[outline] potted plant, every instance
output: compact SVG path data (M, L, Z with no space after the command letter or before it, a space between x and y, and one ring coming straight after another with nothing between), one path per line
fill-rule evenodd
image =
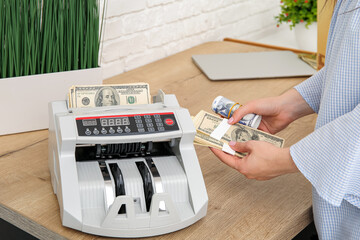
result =
M101 72L98 62L100 39L99 0L22 0L16 1L0 0L0 107L2 111L0 123L0 135L48 128L48 102L56 100L62 100L66 98L66 94L70 86L77 84L102 84Z
M281 12L274 18L277 20L277 24L278 28L282 23L287 23L291 30L295 28L295 34L298 44L302 48L308 49L311 48L316 50L317 26L317 0L281 0Z

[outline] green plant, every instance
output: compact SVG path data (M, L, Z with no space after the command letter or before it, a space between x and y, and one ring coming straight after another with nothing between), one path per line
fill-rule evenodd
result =
M275 18L277 21L277 27L278 25L284 22L289 23L290 29L292 29L297 24L301 22L306 22L305 26L307 27L312 23L317 21L317 0L282 0L281 3L281 11L279 15L275 16Z
M98 67L98 54L100 42L99 31L99 11L98 0L10 0L0 0L0 78L73 70Z

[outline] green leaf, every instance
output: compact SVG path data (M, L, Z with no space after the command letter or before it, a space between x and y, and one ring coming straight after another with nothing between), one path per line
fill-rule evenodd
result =
M301 22L301 20L305 22L309 25L313 22L317 22L317 0L282 0L281 8L281 12L276 16L274 17L277 22L277 24L286 23L290 22L289 27L290 25L290 30L291 29L297 24Z
M102 29L103 19L100 26L99 19L98 0L21 0L16 1L4 0L0 0L0 78L16 76L35 74L84 68L97 67L98 61L98 55L100 43L99 28Z

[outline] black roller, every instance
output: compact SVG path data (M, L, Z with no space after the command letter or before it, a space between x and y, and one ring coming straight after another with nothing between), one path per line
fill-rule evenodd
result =
M144 162L136 162L137 167L141 176L143 181L143 185L145 198L146 208L149 213L151 202L151 200L154 193L154 191L152 183L151 174L148 168Z
M100 157L101 155L101 145L100 144L96 144L96 157Z
M109 166L114 180L115 186L115 191L116 197L118 196L125 195L125 186L123 178L122 173L119 167L116 163L109 164ZM122 205L119 210L118 212L119 214L126 213L126 210L125 205Z

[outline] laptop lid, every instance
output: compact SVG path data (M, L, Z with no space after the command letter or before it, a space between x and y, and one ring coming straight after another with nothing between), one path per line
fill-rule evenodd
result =
M194 62L210 80L225 80L248 79L271 78L291 77L310 76L317 72L317 71L303 61L294 53L290 51L267 51L265 52L253 52L239 53L217 54L211 54L193 55L192 58Z

